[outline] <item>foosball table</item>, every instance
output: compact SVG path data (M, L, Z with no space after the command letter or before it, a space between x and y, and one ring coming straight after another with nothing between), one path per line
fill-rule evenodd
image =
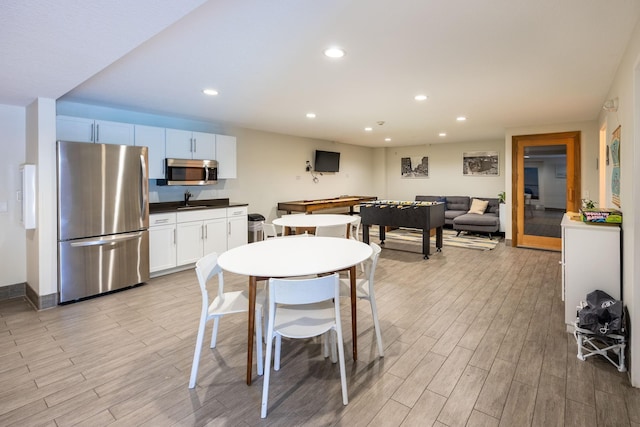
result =
M378 225L381 244L384 244L386 227L399 227L422 229L422 251L424 259L428 259L430 252L430 229L436 229L436 249L439 253L442 249L445 204L441 202L407 201L398 201L380 200L360 204L361 223L363 227L363 241L369 244L369 226Z

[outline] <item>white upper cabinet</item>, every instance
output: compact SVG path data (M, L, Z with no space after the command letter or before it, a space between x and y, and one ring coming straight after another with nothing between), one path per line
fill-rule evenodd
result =
M164 165L165 161L165 128L147 126L139 125L135 125L135 146L148 146L149 179L165 179L165 169Z
M56 121L56 137L58 140L84 142L94 142L94 134L93 130L94 120L67 116L57 116Z
M94 128L95 136L94 142L107 144L128 145L134 145L134 126L131 124L107 121L100 120L96 120Z
M198 132L193 132L194 146L193 159L216 160L216 135L214 134Z
M236 137L224 135L216 135L216 156L215 158L218 162L218 179L233 179L237 178L237 166L236 159L237 155L236 142Z
M101 143L109 144L130 145L134 145L134 126L131 124L66 116L57 116L57 123L56 136L58 140Z
M173 129L166 129L166 158L193 159L215 160L216 152L216 135L208 133L195 132Z

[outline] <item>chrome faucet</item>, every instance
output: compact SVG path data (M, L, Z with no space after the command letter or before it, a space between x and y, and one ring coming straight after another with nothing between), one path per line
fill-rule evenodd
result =
M186 190L184 194L184 205L187 206L189 205L189 199L191 198L192 194L189 190Z

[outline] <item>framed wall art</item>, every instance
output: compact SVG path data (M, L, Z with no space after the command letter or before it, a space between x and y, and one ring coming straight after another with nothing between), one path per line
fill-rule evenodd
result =
M613 166L612 170L611 181L612 203L619 208L621 207L620 194L620 179L621 175L620 168L620 134L621 128L619 125L612 135L611 148L611 161Z
M497 151L476 151L472 152L463 152L463 175L468 176L499 176L499 156Z
M401 178L429 178L428 157L424 156L425 157L401 157Z

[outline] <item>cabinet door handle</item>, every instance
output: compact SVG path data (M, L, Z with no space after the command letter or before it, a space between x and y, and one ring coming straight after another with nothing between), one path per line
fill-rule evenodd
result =
M163 219L159 219L154 221L154 225L160 224L167 223L169 219L167 218Z
M195 138L193 138L193 152L197 152L197 139Z
M94 135L94 126L96 125L92 124L91 123L90 138L90 142L95 142Z
M231 224L232 223L228 222L228 235L231 236Z
M96 129L96 133L95 142L99 142L99 124L97 124L95 125Z
M177 230L178 229L174 228L173 233L173 244L176 245L177 235Z

